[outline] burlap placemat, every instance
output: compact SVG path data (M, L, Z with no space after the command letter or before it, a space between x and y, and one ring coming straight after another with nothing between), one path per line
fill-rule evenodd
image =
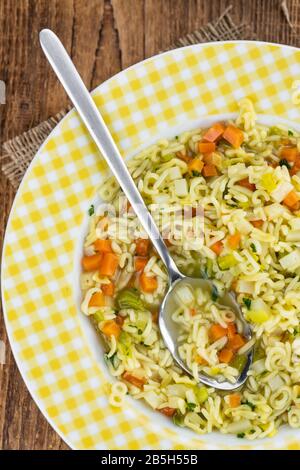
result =
M3 153L1 157L1 170L9 180L14 189L17 189L31 161L41 145L56 125L70 109L64 109L56 115L41 123L35 127L8 141L3 144ZM251 39L251 34L247 25L245 24L236 25L229 14L231 7L228 7L218 19L181 38L174 44L170 45L169 50L179 47L200 43L215 41L247 39Z

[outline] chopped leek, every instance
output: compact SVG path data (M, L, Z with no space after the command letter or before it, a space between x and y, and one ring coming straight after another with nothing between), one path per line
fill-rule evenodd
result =
M218 263L219 267L222 271L229 269L232 267L236 266L238 263L238 262L234 256L235 255L229 254L224 256L223 256L218 259Z
M244 369L245 365L246 365L247 357L246 355L236 355L232 361L230 362L230 366L236 369L240 372Z
M118 293L116 298L116 302L119 308L122 309L126 309L131 308L137 310L142 309L144 308L144 304L140 297L139 293L136 289L132 288L126 288Z

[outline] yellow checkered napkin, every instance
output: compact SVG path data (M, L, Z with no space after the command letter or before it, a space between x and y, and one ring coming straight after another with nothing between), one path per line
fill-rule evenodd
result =
M24 378L39 406L62 437L74 448L123 449L168 448L181 449L189 448L242 447L235 439L219 434L212 437L199 437L188 431L176 428L165 419L128 397L124 409L115 409L108 404L107 393L108 382L112 380L91 351L80 320L78 283L79 267L75 262L75 251L79 249L79 238L84 217L102 179L105 166L76 112L72 111L55 129L34 160L19 190L7 229L3 261L3 289L7 326L16 358ZM169 52L145 61L119 74L102 85L94 93L94 98L119 147L125 156L173 127L204 116L237 111L237 101L246 96L251 97L258 112L299 121L300 111L291 103L291 84L300 74L300 52L294 48L250 42L233 42L193 46ZM293 446L292 437L279 435L259 446Z

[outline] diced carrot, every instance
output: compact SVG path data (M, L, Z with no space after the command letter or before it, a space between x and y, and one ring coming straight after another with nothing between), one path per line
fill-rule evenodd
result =
M143 271L142 274L140 276L140 282L141 288L144 292L148 293L152 293L153 292L157 289L158 283L156 277L148 277Z
M227 141L235 148L241 147L240 146L244 140L244 135L242 131L238 128L232 125L229 125L225 130L222 137Z
M214 342L223 337L227 335L227 329L223 328L221 325L217 324L214 324L210 327L209 332L209 336L211 340L212 341Z
M196 355L195 359L198 364L201 365L208 365L208 363L202 356L198 355Z
M114 295L115 287L113 282L108 283L110 284L103 284L101 287L102 291L104 294L104 295L112 297Z
M280 152L280 157L290 162L295 162L297 158L298 155L298 151L297 147L283 147Z
M118 338L120 334L121 330L121 327L117 323L115 320L109 320L104 323L103 323L101 327L101 331L107 336L113 336L116 338Z
M293 166L289 171L290 175L292 176L296 174L300 171L300 161L298 164L297 159Z
M212 142L199 142L198 147L199 152L202 153L207 154L205 153L210 153L214 152L216 148L216 144Z
M104 253L101 262L99 269L99 274L102 276L113 276L118 266L119 259L117 255L113 253Z
M203 140L205 140L209 142L214 142L218 140L223 134L225 130L225 126L221 123L216 123L206 131L203 137Z
M250 221L250 222L255 228L259 228L262 227L262 226L264 222L263 220L253 220L255 221Z
M232 359L234 354L233 353L230 349L224 348L218 353L219 362L220 361L221 363L225 363L229 364Z
M218 241L209 247L211 248L210 249L218 256L220 255L224 247L223 243L222 241Z
M244 179L237 181L237 183L238 185L246 188L252 191L255 191L256 189L256 188L255 184L251 183L250 184L249 178L244 178Z
M128 373L127 371L123 373L122 378L133 385L141 389L142 389L146 382L146 379L144 378L135 376L129 372Z
M95 293L91 296L91 298L89 302L89 307L100 307L105 306L105 301L103 292L100 291Z
M196 314L197 313L195 308L190 308L190 312L191 316L195 316Z
M106 240L108 239L103 240L99 239L95 241L94 245L95 251L99 252L104 253L112 252L111 244L111 240Z
M237 287L237 284L238 280L236 279L234 279L231 284L230 289L234 291L235 291Z
M205 164L203 168L202 173L204 177L208 177L217 176L218 174L218 172L215 166L216 165L210 164Z
M156 310L151 313L152 318L152 322L157 324L158 322L159 314L159 310Z
M288 207L291 209L293 209L296 204L297 204L300 199L299 197L293 189L292 191L288 193L288 195L284 198L283 203Z
M135 271L140 271L144 269L147 264L149 259L145 257L137 256L134 259L134 263Z
M199 158L195 158L188 163L188 168L190 172L196 171L195 172L201 173L202 170L204 165L203 161Z
M176 408L167 407L163 407L165 408L161 408L157 410L166 416L171 417L175 414L176 410Z
M98 269L100 265L102 258L102 254L94 254L96 255L88 256L84 256L82 259L82 264L84 271L90 272L88 271L94 271Z
M116 323L121 327L123 326L125 319L123 316L119 315L117 315L115 319Z
M231 249L237 249L240 243L241 238L241 234L238 232L237 232L234 234L229 236L228 239L228 244Z
M241 398L240 394L236 393L234 393L229 396L229 404L231 408L235 408L239 406L241 403Z
M147 256L150 244L150 240L148 239L137 239L136 241L135 239L136 249L136 254L140 256Z
M239 334L235 334L228 342L226 346L227 346L228 349L235 351L239 350L246 342L244 338L240 335Z
M216 153L212 153L208 154L204 154L203 158L203 162L206 164L210 164L218 167L219 166L222 164L222 157L220 154Z
M231 322L232 323L229 323L227 328L228 332L227 330L227 335L229 340L233 338L236 335L237 331L235 323Z
M178 158L186 162L187 163L189 163L192 159L192 157L188 155L184 152L180 151L181 152L177 152L176 155Z

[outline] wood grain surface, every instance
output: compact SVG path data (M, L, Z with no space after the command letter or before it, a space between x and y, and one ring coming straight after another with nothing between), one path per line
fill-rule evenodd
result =
M47 63L39 47L38 32L45 27L53 29L63 41L87 84L91 89L120 70L156 53L186 34L215 19L231 4L231 15L236 23L247 22L257 39L299 46L300 0L286 0L293 28L289 26L280 8L281 0L84 0L0 0L0 79L6 82L6 105L0 105L0 136L2 142L19 134L59 111L67 104L66 96ZM33 401L18 371L10 349L1 313L0 318L0 340L6 344L6 363L0 366L0 449L69 449L49 425ZM14 193L7 181L0 175L0 227L2 240Z

